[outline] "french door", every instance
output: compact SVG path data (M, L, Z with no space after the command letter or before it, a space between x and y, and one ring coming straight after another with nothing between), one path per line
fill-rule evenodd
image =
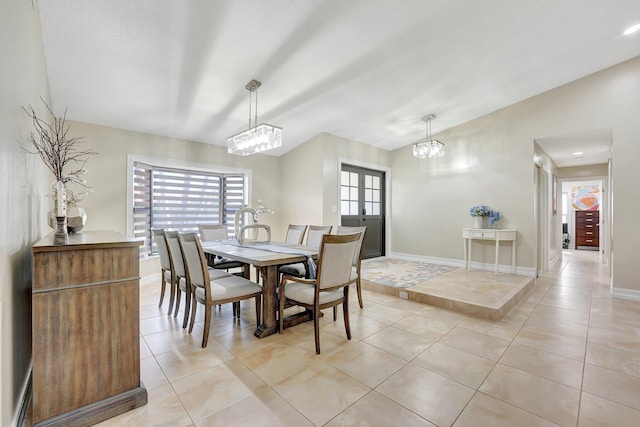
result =
M367 226L363 247L363 259L384 256L385 242L384 236L385 224L385 172L345 164L341 165L341 226Z

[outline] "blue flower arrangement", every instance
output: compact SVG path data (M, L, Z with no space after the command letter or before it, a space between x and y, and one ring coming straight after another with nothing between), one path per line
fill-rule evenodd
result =
M472 216L489 216L489 212L491 211L489 207L483 204L479 205L472 206L469 210L469 214Z
M469 210L469 214L474 217L477 216L485 216L489 217L489 223L491 227L500 220L500 215L499 211L493 210L484 204L480 205L476 205L472 206Z

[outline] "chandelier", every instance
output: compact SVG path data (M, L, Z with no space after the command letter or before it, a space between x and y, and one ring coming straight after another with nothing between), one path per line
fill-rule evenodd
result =
M280 147L282 143L282 128L264 123L258 125L257 116L257 105L258 101L257 94L257 89L261 86L261 82L256 80L252 80L244 87L250 92L249 103L249 128L228 138L228 153L245 156L275 148ZM255 114L252 128L251 111L252 104L251 99L255 91Z
M445 144L439 141L431 138L431 120L435 118L435 114L430 114L423 117L422 119L426 124L426 139L422 141L413 144L413 155L418 158L423 159L429 157L442 157L445 152Z

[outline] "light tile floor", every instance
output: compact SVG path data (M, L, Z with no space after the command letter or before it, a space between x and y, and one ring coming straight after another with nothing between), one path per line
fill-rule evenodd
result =
M230 305L215 310L208 347L201 350L202 323L197 323L193 335L182 330L180 321L166 315L167 303L158 309L159 289L156 276L141 280L141 376L150 396L148 405L103 422L100 426L451 426L637 426L640 422L640 303L610 298L607 266L598 263L595 252L566 251L563 259L498 323L366 290L364 295L365 308L360 311L353 297L351 305L352 340L347 342L341 317L334 323L330 313L321 319L321 355L315 355L312 323L298 325L261 341L254 337L255 322L251 303L243 303L242 320L233 320Z

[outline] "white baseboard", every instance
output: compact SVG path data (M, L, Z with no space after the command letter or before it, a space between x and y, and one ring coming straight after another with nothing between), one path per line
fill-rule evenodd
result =
M456 259L452 259L423 256L411 254L392 252L387 256L390 258L395 258L410 261L422 262L455 267L464 268L465 264L464 260ZM472 262L470 267L474 270L493 271L495 270L495 264ZM536 273L535 268L528 268L516 266L515 273L517 275L535 277ZM510 265L498 265L498 272L508 274L514 274Z
M28 374L22 386L20 394L19 393L20 398L17 403L14 413L13 419L11 425L17 427L21 427L25 426L26 412L32 397L32 361L29 365Z
M640 301L640 291L621 288L612 287L611 295L615 298L625 299L627 300Z

